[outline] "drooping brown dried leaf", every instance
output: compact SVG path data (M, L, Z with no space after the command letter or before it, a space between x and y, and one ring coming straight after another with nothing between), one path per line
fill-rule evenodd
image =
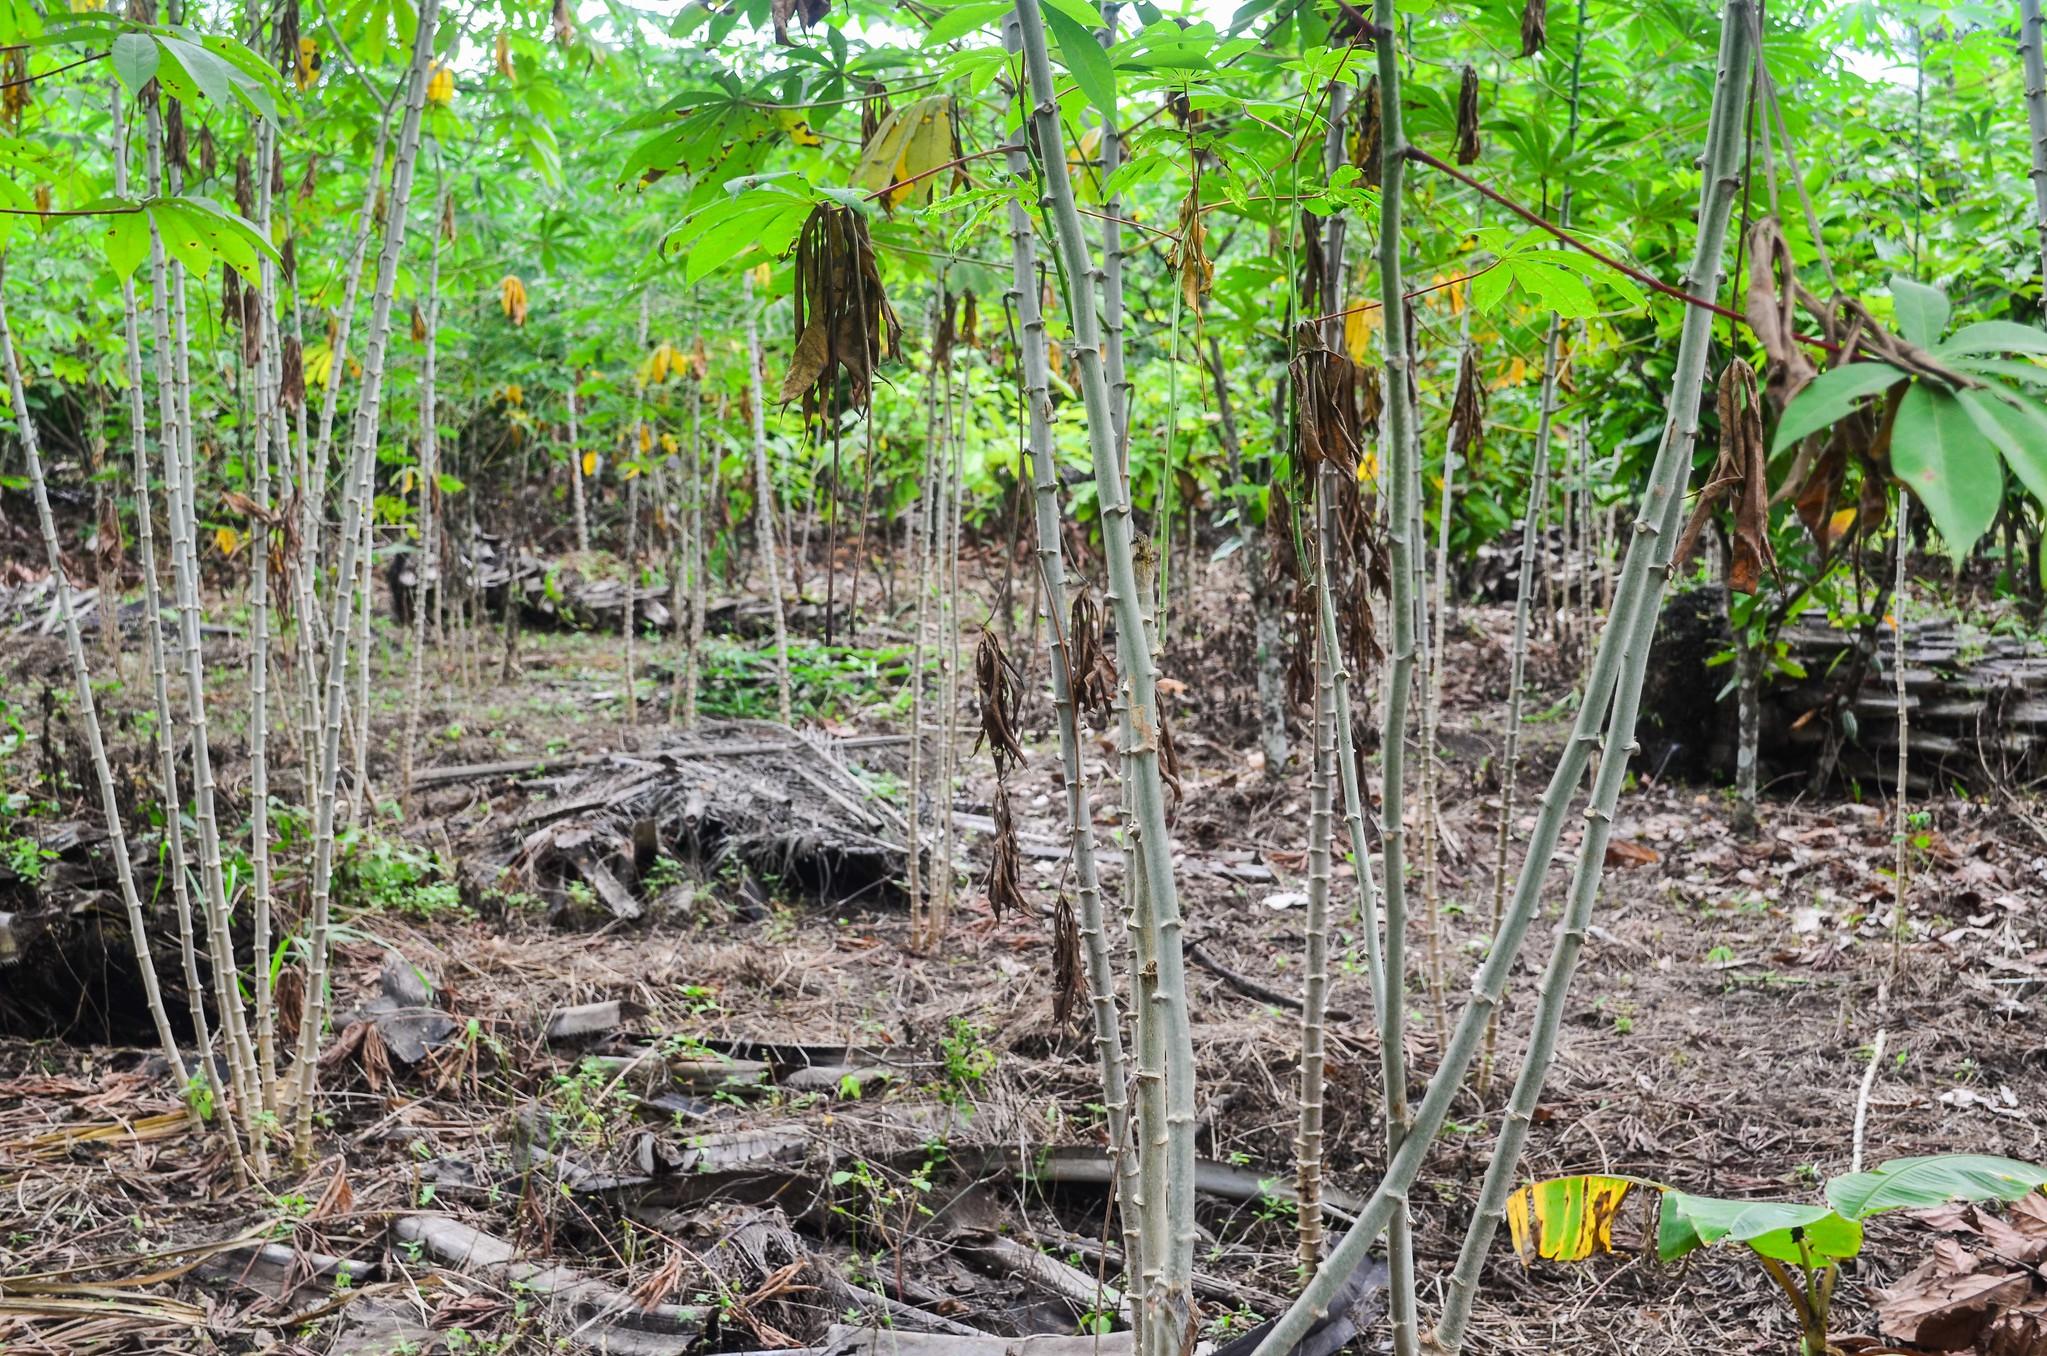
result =
M860 146L864 154L878 132L890 115L892 108L885 85L877 79L867 83L861 105Z
M1080 937L1071 899L1062 890L1055 905L1052 923L1051 951L1053 988L1053 1011L1055 1024L1062 1028L1069 1025L1087 991L1085 973L1081 963Z
M189 172L188 144L182 101L174 98L166 101L164 112L164 151L166 166Z
M285 0L278 5L274 34L276 47L275 56L280 74L288 78L294 74L301 34L300 8L297 0Z
M279 395L280 402L286 409L297 409L304 405L306 394L304 380L302 345L296 336L285 336L281 346L281 377Z
M1199 196L1199 174L1181 204L1178 218L1179 234L1168 256L1168 267L1178 275L1182 302L1190 310L1199 313L1205 298L1213 286L1214 267L1205 250L1207 229L1203 221Z
M1024 761L1024 752L1017 736L1023 693L1022 676L1015 663L1003 652L999 639L993 631L984 627L976 649L974 673L977 697L980 707L980 735L975 746L976 752L985 744L988 748L999 778Z
M1118 681L1116 670L1105 643L1103 612L1089 592L1084 588L1075 594L1071 605L1067 641L1070 685L1076 710L1087 717L1096 728L1101 729L1112 709Z
M1479 95L1480 89L1479 76L1474 66L1466 65L1462 71L1457 106L1455 159L1459 165L1469 165L1478 159L1481 152Z
M576 30L568 0L554 0L551 19L555 40L559 45L566 46L573 41Z
M830 0L771 0L770 14L776 43L785 46L794 45L788 30L789 21L793 18L798 20L806 32L823 19L830 9Z
M1381 119L1382 115L1379 82L1373 75L1360 97L1352 103L1353 128L1349 143L1350 161L1360 172L1362 183L1375 187L1381 183L1382 173Z
M807 419L834 418L844 407L865 411L870 407L873 375L880 360L899 357L901 324L885 296L864 217L852 209L827 203L816 208L805 223L797 245L794 302L797 344L779 396L784 403L800 397ZM846 385L844 403L839 398L839 371L844 370Z
M1720 425L1720 455L1708 484L1701 490L1692 515L1680 539L1674 559L1687 560L1706 522L1723 500L1730 501L1732 512L1729 588L1748 595L1758 591L1764 570L1776 568L1769 532L1769 489L1767 479L1767 456L1754 371L1744 360L1735 359L1722 371L1717 400Z
M222 303L220 317L223 327L233 327L239 324L242 318L241 286L239 276L232 268L223 268L222 273Z
M242 357L245 365L253 369L260 362L265 321L260 290L255 287L244 287L242 298Z
M1021 885L1020 852L1007 785L998 780L993 807L994 833L988 874L984 881L984 890L994 915L998 920L1013 912L1021 914L1028 911L1028 900Z
M1333 465L1341 475L1355 480L1361 452L1357 363L1324 345L1317 326L1305 324L1299 327L1298 350L1291 367L1296 400L1304 475L1325 463Z
M1524 58L1537 54L1546 48L1547 10L1547 0L1525 0L1521 20L1521 48L1519 55Z
M1448 442L1468 466L1482 450L1484 443L1484 386L1478 371L1478 355L1476 345L1466 344L1460 356L1458 375L1449 423Z
M297 190L298 200L302 202L310 201L317 191L320 157L316 154L308 157L305 170Z
M1797 284L1795 266L1788 245L1774 216L1763 216L1752 225L1747 236L1747 249L1751 262L1744 309L1749 324L1768 356L1766 388L1773 406L1780 411L1818 374L1816 366L1796 339Z
M198 136L198 161L200 177L210 180L216 172L218 161L218 149L210 126L202 123Z

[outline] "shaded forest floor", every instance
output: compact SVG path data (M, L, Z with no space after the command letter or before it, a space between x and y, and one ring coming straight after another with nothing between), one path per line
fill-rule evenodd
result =
M1035 916L991 918L980 893L992 785L985 756L965 753L959 905L942 949L912 956L903 908L877 891L824 899L749 867L660 863L639 879L644 919L621 922L580 892L481 891L458 859L561 788L543 774L448 781L362 835L337 952L336 1009L366 1018L333 1042L315 1167L237 1191L216 1138L189 1133L144 1036L124 1047L41 1031L0 1040L0 1350L19 1351L537 1352L567 1338L623 1350L752 1350L823 1343L829 1324L1074 1334L1100 1319L1103 1132L1090 1046L1056 1018L1046 919L1064 879L1056 750L1036 657L1024 723L1029 759L1011 780ZM1904 927L1893 928L1889 804L1879 796L1769 800L1757 836L1735 835L1720 788L1652 781L1624 798L1602 899L1528 1152L1530 1175L1590 1170L1643 1176L1705 1193L1806 1197L1849 1164L1854 1103L1878 1030L1888 1038L1868 1109L1870 1159L1962 1149L2047 1160L2047 845L2007 810L1949 795L1930 802ZM1295 1288L1290 1181L1297 1017L1246 988L1297 989L1308 794L1298 767L1270 781L1249 751L1247 677L1203 670L1232 646L1242 596L1219 571L1180 618L1168 662L1183 789L1173 826L1192 941L1201 1155L1217 1164L1200 1213L1210 1333L1238 1330ZM1639 1258L1523 1271L1499 1240L1471 1338L1477 1351L1790 1350L1796 1330L1766 1277L1728 1249L1671 1271ZM422 767L658 750L674 740L662 678L642 675L635 726L623 723L623 647L615 636L527 635L509 681L492 644L442 651L423 726ZM1460 608L1452 629L1443 741L1444 877L1439 953L1452 1021L1490 915L1507 619L1502 609ZM1551 938L1543 922L1517 975L1494 1090L1465 1097L1415 1196L1425 1315L1454 1259ZM1376 1045L1355 931L1336 938L1327 1137L1338 1207L1368 1195L1380 1160ZM901 732L900 636L874 628L865 657L811 655L799 696L823 732L850 737ZM1836 1329L1873 1334L1867 1293L1922 1261L1934 1236L1910 1218L1886 1217L1841 1293ZM1520 804L1534 801L1569 719L1565 664L1539 642ZM437 1022L417 1065L369 1010L395 955L426 979ZM391 783L402 725L402 637L382 618L371 779ZM746 645L719 642L707 687L732 715L763 714L766 670ZM1408 1061L1425 1078L1439 1042L1424 921L1417 918ZM900 803L904 749L880 743L838 751L879 804ZM575 1278L457 1248L419 1218L459 1221ZM47 644L15 651L1 680L15 694L62 681L61 654ZM214 659L222 710L239 709L231 641ZM1576 841L1568 834L1551 873L1548 918L1562 897ZM673 643L644 641L638 658L666 670ZM1112 797L1096 795L1097 825L1113 827ZM1005 1239L1060 1263L1040 1271Z

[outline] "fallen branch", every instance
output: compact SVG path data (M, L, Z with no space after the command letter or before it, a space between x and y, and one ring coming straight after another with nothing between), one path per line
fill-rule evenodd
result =
M397 1219L392 1228L399 1242L413 1245L455 1270L511 1285L559 1304L576 1325L566 1335L573 1345L618 1356L685 1356L697 1343L706 1328L707 1310L695 1306L657 1305L643 1309L624 1292L567 1268L520 1261L512 1244L443 1215L411 1215Z
M1191 942L1188 948L1189 957L1213 973L1231 987L1249 996L1298 1012L1303 1007L1300 996L1290 994L1229 968L1206 951L1202 942ZM1354 1021L1353 1015L1341 1009L1329 1008L1323 1013L1327 1019L1339 1022Z

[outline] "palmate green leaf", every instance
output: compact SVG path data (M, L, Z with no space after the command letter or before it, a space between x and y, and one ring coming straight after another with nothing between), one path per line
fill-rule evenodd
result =
M1982 321L1963 327L1934 349L1936 356L1944 357L1999 353L2022 353L2047 355L2047 332L2008 321Z
M1975 357L1951 358L1942 354L1956 370L1972 375L2047 386L2047 365L2016 359L1996 359Z
M1894 1160L1867 1172L1852 1174L1828 1182L1825 1194L1836 1211L1855 1221L1890 1210L1932 1207L1952 1201L2013 1201L2047 1185L2047 1169L2007 1158L1964 1154L1914 1157Z
M126 89L132 94L137 94L155 76L159 63L159 49L153 36L143 33L127 32L117 36L112 43L111 58L117 75Z
M130 200L112 197L102 197L86 203L76 210L88 213L105 213L91 224L100 237L102 248L118 279L128 278L148 255L150 242L148 213L143 204Z
M1948 322L1950 312L1948 300L1942 291L1900 275L1893 275L1890 284L1896 318L1903 337L1911 344L1930 349L1937 343Z
M2015 392L2000 388L1961 390L1955 396L1982 434L2002 452L2006 463L2037 501L2047 505L2047 410Z
M1523 255L1511 258L1507 265L1513 272L1516 281L1530 292L1538 304L1568 319L1585 319L1597 314L1598 306L1590 288L1578 274L1541 259Z
M1113 115L1115 111L1115 78L1112 63L1091 30L1061 8L1046 8L1043 12L1044 20L1056 43L1062 61L1085 97L1105 114Z
M153 200L146 205L168 252L189 270L203 276L215 260L220 260L253 282L257 274L259 256L282 262L276 248L251 223L201 195Z
M1884 363L1851 363L1820 374L1789 402L1779 419L1771 447L1772 455L1811 433L1825 429L1850 413L1861 400L1879 393L1906 379L1906 374Z
M1786 1262L1854 1257L1860 1251L1863 1231L1860 1223L1823 1206L1790 1202L1726 1200L1670 1191L1663 1198L1658 1231L1658 1254L1663 1261L1673 1260L1699 1248L1725 1240L1744 1243L1764 1257Z
M2003 497L2002 463L1995 445L1981 433L1963 405L1952 395L1915 382L1903 396L1892 431L1891 454L1893 471L1927 509L1958 565L1994 520Z
M998 22L1013 8L1008 0L981 0L981 2L961 5L946 12L935 21L923 40L923 46L932 47L958 40Z

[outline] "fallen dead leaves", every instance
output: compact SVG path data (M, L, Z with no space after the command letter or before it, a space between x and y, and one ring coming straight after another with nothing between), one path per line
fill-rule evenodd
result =
M1983 1356L2047 1356L2047 1210L2047 1195L2036 1193L2015 1201L2003 1217L1971 1205L1955 1205L1919 1213L1916 1218L1946 1235L1934 1243L1931 1255L1922 1265L1874 1297L1883 1334L1934 1351L1979 1353Z

